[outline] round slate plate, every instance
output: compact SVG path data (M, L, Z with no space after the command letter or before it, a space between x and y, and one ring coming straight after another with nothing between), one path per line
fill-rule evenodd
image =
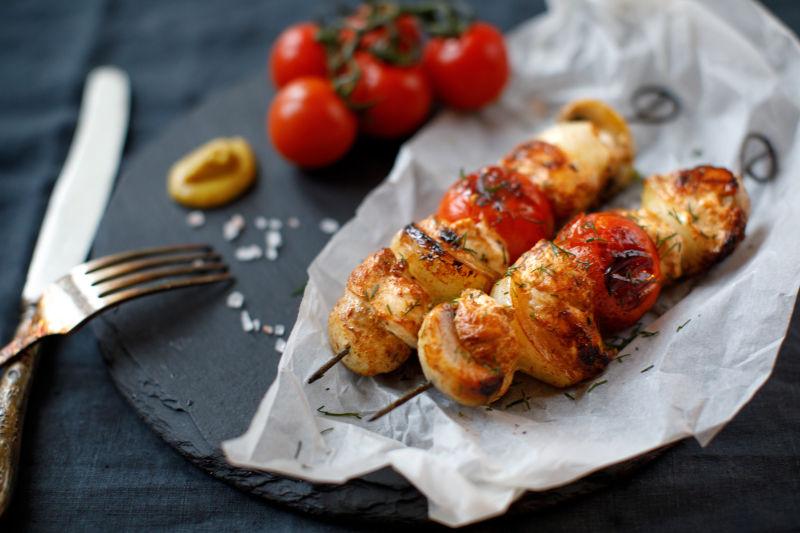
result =
M141 247L189 242L208 243L224 254L236 278L235 288L245 294L247 310L266 324L284 324L289 332L301 300L295 293L306 281L305 269L329 238L319 230L319 220L330 216L342 222L352 217L362 198L390 172L398 147L397 143L362 141L343 162L322 171L307 174L285 163L270 147L264 128L264 115L272 93L261 76L222 93L172 125L161 138L129 161L118 183L93 247L95 256ZM220 453L220 442L244 433L261 399L275 377L279 355L274 349L275 338L242 332L238 311L227 308L224 299L234 286L219 285L174 292L136 301L111 311L92 323L114 382L140 415L160 436L198 466L244 490L304 512L363 520L424 521L427 516L427 500L397 473L387 468L343 485L321 485L230 467ZM229 207L206 213L206 226L192 230L186 223L187 211L171 202L165 192L165 177L172 163L192 149L216 136L243 135L255 148L260 166L259 182L250 193ZM250 225L234 244L223 240L222 225L234 213L241 213L250 223L258 215L280 218L295 216L302 220L299 229L283 228L285 244L277 261L236 262L232 256L237 245L263 244L263 233ZM530 511L602 487L658 454L654 452L553 491L528 494L514 505L511 512Z

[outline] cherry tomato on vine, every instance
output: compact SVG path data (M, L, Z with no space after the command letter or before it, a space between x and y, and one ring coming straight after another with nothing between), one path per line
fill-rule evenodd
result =
M325 47L315 39L320 28L315 24L309 22L305 22L291 26L282 32L273 45L270 55L269 64L271 76L276 87L280 88L295 79L306 76L318 76L323 77L327 75L327 61Z
M420 66L401 67L387 64L365 52L356 52L355 59L360 74L350 98L351 102L361 108L360 115L360 125L364 132L378 137L393 138L404 136L412 132L422 124L428 116L432 102L432 91L423 70Z
M490 103L498 98L506 84L509 76L507 53L503 36L496 28L486 23L477 22L472 24L467 30L458 37L434 37L426 45L423 57L423 63L437 95L446 105L454 108L468 110L477 109Z
M596 317L602 331L606 333L623 329L636 323L655 303L662 285L662 278L657 248L645 231L633 221L616 213L596 213L577 217L560 231L555 244L576 255L577 259L585 264L590 276L595 280L596 292L594 296Z
M393 32L387 27L376 28L363 35L359 44L360 50L373 50L380 55L383 50L388 54L390 50L395 49L390 53L404 55L412 54L422 41L422 34L416 18L410 15L399 15L390 23L395 27ZM363 30L366 26L373 10L381 8L362 4L355 13L346 19L346 25L341 34L342 40L346 42L355 37L356 31Z
M509 264L543 238L551 238L554 221L550 203L540 189L529 180L498 166L488 166L475 173L463 176L447 190L440 204L437 215L442 219L452 222L465 218L471 218L476 221L483 220L496 230L505 243L509 254Z
M345 104L334 90L330 81L324 78L312 77L305 77L294 80L280 90L270 105L268 116L268 128L270 137L276 149L287 159L303 167L317 167L326 165L339 159L347 152L354 142L357 132L357 120L354 114Z

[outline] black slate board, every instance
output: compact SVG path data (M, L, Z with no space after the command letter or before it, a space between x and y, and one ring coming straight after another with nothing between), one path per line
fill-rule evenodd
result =
M346 222L367 193L390 172L398 144L362 140L343 162L322 171L303 173L285 162L269 147L263 120L273 91L263 78L254 78L210 99L194 112L173 124L161 138L126 163L95 241L93 256L141 247L188 242L210 243L227 258L237 279L235 288L245 294L249 313L266 323L292 326L301 300L292 293L306 281L305 269L329 238L317 228L323 216ZM219 450L220 442L243 433L276 372L279 355L274 349L274 339L260 334L245 334L241 329L238 312L226 307L224 301L232 286L220 285L198 289L190 289L143 299L107 313L92 323L113 380L140 415L165 441L207 472L253 494L307 513L363 520L410 522L427 520L427 500L399 475L388 468L340 486L316 484L230 467ZM206 213L206 226L191 230L186 223L187 211L171 202L165 192L165 176L173 161L213 137L243 135L255 148L261 172L255 189L231 206ZM285 243L278 261L235 262L232 254L236 246L253 243L263 245L263 233L250 225L234 245L222 238L222 224L234 213L242 213L250 224L255 216L301 218L301 228L283 230ZM529 493L514 505L511 512L529 511L558 503L576 495L601 488L657 455L658 451L592 475L566 487L543 493Z

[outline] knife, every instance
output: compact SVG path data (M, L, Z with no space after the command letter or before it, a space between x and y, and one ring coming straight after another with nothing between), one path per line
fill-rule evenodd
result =
M23 318L33 311L33 307L44 288L86 258L109 197L118 168L127 130L130 105L130 84L127 74L116 67L99 67L90 72L86 84L75 134L66 161L53 189L34 251L22 295ZM0 379L0 517L4 514L10 503L17 471L26 403L31 387L33 374L39 358L39 350L35 345L6 367Z

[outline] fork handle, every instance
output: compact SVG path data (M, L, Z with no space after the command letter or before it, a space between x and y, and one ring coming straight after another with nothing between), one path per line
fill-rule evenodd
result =
M40 319L34 308L30 308L23 316L22 321L17 330L14 339L0 350L0 366L4 365L19 355L25 350L46 336L46 328L43 320Z
M38 362L40 349L37 343L22 352L18 358L11 364L7 366L0 380L0 517L2 517L9 506L13 492L18 466L26 406L31 388L33 373Z

